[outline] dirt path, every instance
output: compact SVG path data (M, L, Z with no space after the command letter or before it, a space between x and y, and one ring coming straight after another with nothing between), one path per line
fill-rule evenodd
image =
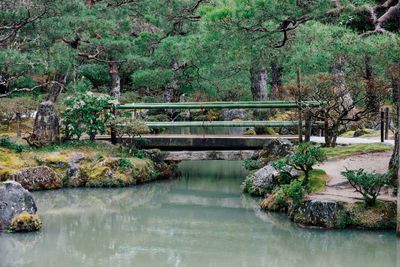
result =
M368 171L376 171L382 173L386 172L392 151L380 153L372 153L353 156L347 158L335 160L331 160L319 165L318 168L325 170L329 178L327 185L326 191L318 193L310 197L313 199L330 199L351 202L362 199L361 194L357 193L340 173L347 168L350 169L357 169L362 168ZM396 200L396 197L390 196L388 190L384 188L381 192L379 199L386 200Z

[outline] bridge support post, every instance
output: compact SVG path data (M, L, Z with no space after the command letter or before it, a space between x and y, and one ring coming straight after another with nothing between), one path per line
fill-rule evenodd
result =
M303 120L301 103L300 101L298 111L299 123L298 128L299 142L302 143L303 141L303 123L302 119Z
M116 143L117 145L117 133L114 125L112 125L111 128L111 143L115 145ZM114 104L111 108L111 113L115 119L116 116L116 110Z
M308 108L306 112L305 125L305 131L306 129L305 136L305 142L310 142L311 138L312 126L311 117L311 113L309 109Z

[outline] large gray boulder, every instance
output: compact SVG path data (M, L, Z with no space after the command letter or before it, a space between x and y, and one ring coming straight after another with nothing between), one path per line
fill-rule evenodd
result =
M273 161L287 156L292 154L294 151L294 144L288 140L286 139L273 139L264 146L262 151L260 153L260 157L268 161Z
M25 189L18 183L14 181L6 181L0 185L0 230L7 230L11 224L13 218L20 214L24 212L31 214L36 214L37 208L34 199L31 193Z
M279 177L280 173L277 169L273 167L272 163L268 164L251 175L247 176L243 184L244 191L253 195L257 195L261 196L268 192L272 191L275 186L279 184ZM291 177L295 178L299 177L299 172L294 169L288 168L287 171Z
M25 189L30 190L58 189L63 186L62 180L56 174L52 169L46 166L40 166L36 167L26 168L20 170L11 176L13 180L21 184Z
M325 199L311 199L307 200L298 206L293 206L289 212L289 216L291 217L293 221L302 225L309 226L321 227L326 228L335 228L337 221L337 217L339 209L339 205L335 200Z
M237 119L244 119L248 116L247 112L243 109L232 109L230 110L225 110L221 115L223 120L227 121L231 121Z

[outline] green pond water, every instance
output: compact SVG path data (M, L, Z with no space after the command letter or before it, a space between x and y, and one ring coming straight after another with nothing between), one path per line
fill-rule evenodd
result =
M258 208L256 200L241 194L240 187L241 182L246 173L242 168L242 162L212 161L184 162L179 165L184 176L178 180L160 182L128 188L114 189L72 189L34 193L44 226L42 232L23 234L0 233L0 266L63 267L84 267L167 266L303 266L374 267L400 267L400 243L393 232L332 231L302 229L290 222L285 215L261 212Z

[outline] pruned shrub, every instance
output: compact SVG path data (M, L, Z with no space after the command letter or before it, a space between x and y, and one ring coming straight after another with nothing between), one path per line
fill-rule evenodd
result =
M318 163L325 161L327 157L323 150L318 146L314 145L310 143L300 143L296 148L294 154L286 157L282 160L279 164L283 165L284 164L304 173L304 177L302 183L303 187L307 185L309 181L310 172L313 170L313 166Z
M374 206L379 195L381 189L384 185L388 183L389 179L389 173L384 174L380 174L375 172L368 172L361 168L357 170L351 170L345 169L347 170L340 173L345 176L353 188L363 196L366 206Z

